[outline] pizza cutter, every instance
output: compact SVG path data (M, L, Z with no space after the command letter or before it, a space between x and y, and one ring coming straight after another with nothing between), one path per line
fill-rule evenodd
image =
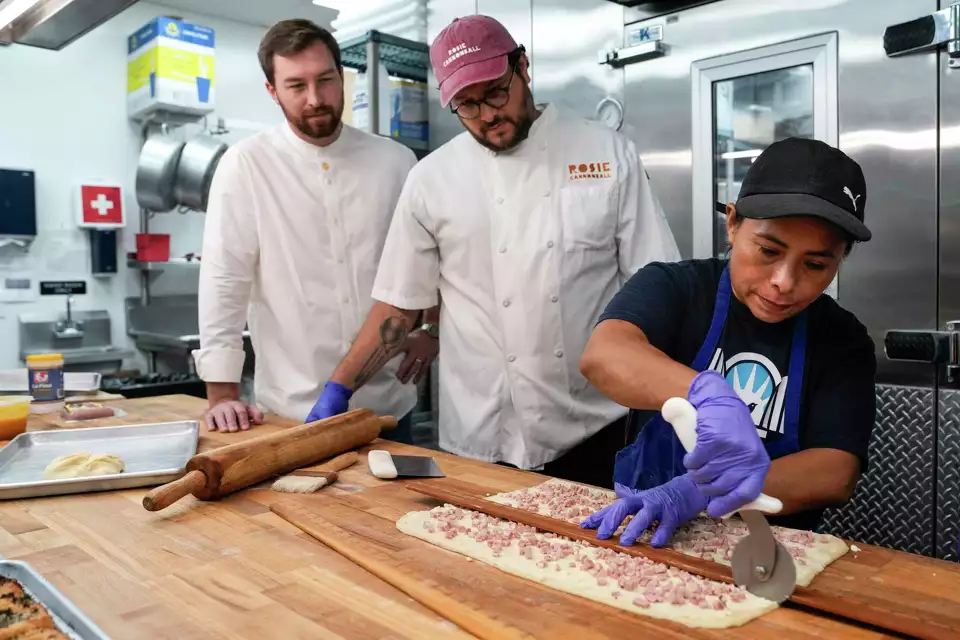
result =
M763 513L775 514L782 510L782 501L762 493L757 499L741 507L738 511L749 532L736 546L731 559L732 573L736 584L745 588L751 593L769 600L781 603L792 595L796 585L796 568L792 557L786 547L774 538L772 530ZM664 419L672 425L681 443L689 453L696 445L697 410L685 399L676 397L667 400L663 405L661 413ZM728 518L732 513L722 517Z

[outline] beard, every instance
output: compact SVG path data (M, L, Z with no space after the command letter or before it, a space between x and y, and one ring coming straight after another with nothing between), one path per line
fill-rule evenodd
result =
M499 115L490 122L481 124L479 133L467 129L478 143L491 150L500 153L512 150L526 140L533 123L536 111L533 105L533 96L528 86L524 85L525 96L523 114L518 118L514 118L504 115ZM501 123L510 123L514 128L513 136L498 143L493 142L487 138L488 131Z
M320 105L315 108L305 110L297 114L291 113L281 101L280 106L286 118L296 129L309 138L314 139L321 139L329 137L336 132L341 123L344 106L343 97L338 105Z

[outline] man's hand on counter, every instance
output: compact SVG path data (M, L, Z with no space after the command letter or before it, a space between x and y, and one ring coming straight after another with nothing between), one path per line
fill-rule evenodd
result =
M429 369L433 361L437 357L439 349L439 342L437 338L430 335L422 329L411 332L408 336L405 343L401 350L406 354L397 371L397 378L404 384L411 382L418 384Z
M263 424L263 413L255 406L246 404L239 399L239 385L232 383L207 383L207 393L209 408L204 418L209 431L232 432L249 429L253 425Z

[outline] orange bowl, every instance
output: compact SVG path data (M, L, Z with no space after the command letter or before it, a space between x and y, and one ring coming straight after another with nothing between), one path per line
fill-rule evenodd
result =
M32 396L0 396L0 440L9 440L26 431Z

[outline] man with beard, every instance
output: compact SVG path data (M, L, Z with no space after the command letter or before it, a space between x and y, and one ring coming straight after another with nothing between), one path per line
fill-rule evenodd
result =
M198 374L207 384L209 408L205 421L211 430L238 431L262 422L261 408L300 421L308 415L322 384L352 343L372 302L370 295L385 237L405 178L416 162L415 154L398 143L351 128L340 121L344 107L343 72L338 44L329 32L306 20L287 20L274 25L260 42L259 57L269 94L280 107L287 121L232 146L224 156L213 179L206 217L199 290L200 349L194 353ZM416 402L416 384L437 353L435 309L428 312L424 329L407 334L391 355L406 352L406 358L395 358L354 401L356 406L401 417L401 426L392 437L409 441L409 414ZM242 332L248 322L256 358L254 385L258 408L240 401L239 386L244 360Z
M448 104L467 130L423 160L409 175L390 229L373 292L376 301L356 342L332 375L313 415L323 417L347 408L342 399L361 387L393 356L420 310L433 306L442 294L439 419L441 447L453 453L603 486L611 486L614 455L624 445L626 409L603 397L579 372L578 361L596 320L622 283L648 262L679 259L678 250L632 143L611 130L560 111L555 105L537 106L532 96L527 56L501 24L485 15L457 19L438 35L429 52L445 108Z

